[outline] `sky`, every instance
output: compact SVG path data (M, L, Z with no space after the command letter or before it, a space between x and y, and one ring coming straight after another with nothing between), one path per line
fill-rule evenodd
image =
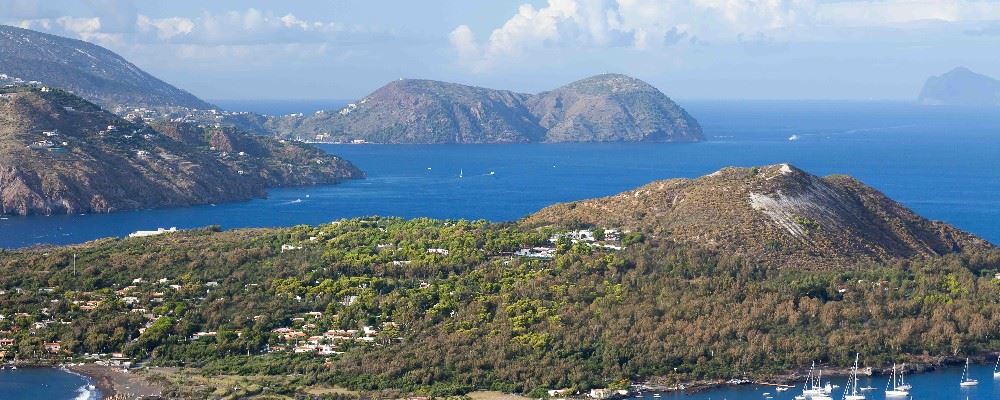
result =
M170 0L0 0L0 23L91 41L114 51L153 75L206 99L358 99L395 78L424 78L535 93L603 72L623 73L645 80L677 99L915 99L925 79L959 66L1000 78L1000 0L472 0L301 0L294 1Z

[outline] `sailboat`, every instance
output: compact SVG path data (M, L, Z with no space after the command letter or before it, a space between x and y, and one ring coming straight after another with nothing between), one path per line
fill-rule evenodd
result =
M900 376L899 383L896 387L901 390L909 391L912 389L912 385L909 384L905 382L905 363L901 365L900 370Z
M822 391L816 387L816 383L814 374L815 366L815 362L811 365L806 381L803 385L803 391L801 395L795 397L796 400L804 400L808 398L812 398L816 396L822 395Z
M464 172L461 168L460 171L459 178L463 178Z
M965 387L974 386L978 385L978 380L972 379L969 374L970 361L968 357L967 360L962 379L959 386Z
M993 375L994 379L1000 379L1000 355L998 355L998 358Z
M907 397L909 394L908 389L904 388L900 384L897 380L896 370L896 366L894 363L893 366L892 379L887 385L885 392L885 396L894 398L899 397Z
M844 400L866 400L866 396L859 393L858 382L859 353L856 353L856 360L846 387L845 392Z
M823 372L822 368L816 375L813 375L813 371L816 367L816 363L814 360L812 367L809 367L809 378L806 379L806 383L802 387L802 396L796 396L796 398L804 398L814 400L834 400L830 396L829 387L823 387Z

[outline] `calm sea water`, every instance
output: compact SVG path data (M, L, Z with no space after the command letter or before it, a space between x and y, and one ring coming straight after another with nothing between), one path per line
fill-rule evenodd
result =
M906 376L906 381L914 386L908 400L994 400L1000 398L1000 380L992 377L994 365L974 365L970 373L971 378L979 380L979 385L972 387L960 387L959 383L963 372L962 368L950 368L929 373ZM736 400L765 399L765 393L777 400L792 399L797 395L802 394L802 387L800 383L799 386L784 392L778 392L775 387L759 385L730 386L693 394L677 393L664 393L657 397L650 393L644 393L639 397L650 400L672 400L676 399L695 400ZM886 399L884 392L890 378L879 376L877 377L859 377L859 387L872 387L876 389L865 393L867 400L881 400ZM830 382L841 387L833 391L832 399L843 399L843 389L846 385L847 378L835 378Z
M417 217L486 219L497 221L515 220L550 204L613 194L659 179L700 176L730 165L747 166L789 162L816 174L845 173L857 177L929 218L946 221L1000 244L1000 162L1000 111L923 107L902 103L860 102L688 102L685 106L702 124L710 141L694 144L537 144L515 145L321 145L326 150L345 157L369 172L369 179L332 186L272 190L268 198L238 203L96 215L0 217L0 247L15 248L40 243L67 244L161 227L189 228L217 224L225 228L316 224L347 217L374 215Z
M101 395L95 391L84 378L54 369L21 369L17 371L0 371L0 399L18 400L57 399L98 399ZM1000 397L1000 380L992 378L993 365L973 365L969 376L980 381L978 386L965 388L958 385L962 374L962 368L951 368L906 377L907 381L913 385L910 400L994 400ZM661 394L656 398L653 393L643 393L639 397L646 400L672 400L676 399L699 400L739 400L764 399L766 392L775 399L790 399L801 393L801 386L784 392L777 392L774 387L759 385L725 386L727 387L691 394L679 392ZM868 400L885 400L884 391L887 385L888 377L860 377L860 387L872 387L877 389L866 393ZM843 398L843 389L846 385L846 378L835 378L831 381L842 388L834 390L833 399Z
M20 368L16 370L0 370L0 399L9 400L37 400L41 399L64 400L95 400L101 398L101 393L94 387L89 379L76 374L57 369L47 368Z

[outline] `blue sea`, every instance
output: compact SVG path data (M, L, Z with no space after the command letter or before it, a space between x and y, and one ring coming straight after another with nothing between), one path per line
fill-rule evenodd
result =
M1000 124L1000 111L922 106L898 102L832 102L696 101L683 104L702 124L709 141L691 144L624 144L410 145L320 145L323 149L351 160L368 172L368 179L330 186L270 190L268 198L236 203L95 215L0 217L0 248L18 248L42 243L68 244L163 227L191 228L218 224L224 228L285 226L322 223L347 217L378 215L417 217L485 219L495 221L516 220L553 203L603 196L634 188L657 179L700 176L726 166L748 166L789 162L815 174L850 173L929 218L946 221L1000 244Z
M56 369L38 369L0 370L0 400L31 400L42 399L65 400L80 400L99 399L100 395L85 378ZM979 381L979 385L972 387L959 387L963 370L959 366L921 374L906 376L906 381L914 386L907 400L994 400L1000 397L1000 380L992 377L994 365L974 365L970 370L970 377ZM766 399L765 393L777 400L790 400L802 392L801 382L798 387L780 393L773 386L757 385L726 386L716 389L695 393L674 392L660 393L648 392L637 395L638 400L739 400ZM859 387L870 387L876 389L865 393L868 400L885 400L884 391L889 380L886 376L859 377ZM832 397L836 399L843 398L843 389L846 385L846 378L838 377L830 381L841 389L835 389Z
M7 400L37 400L41 399L64 400L95 400L100 399L102 395L88 378L61 369L45 368L25 368L14 370L6 369L0 370L0 399Z
M922 400L994 400L1000 398L1000 380L992 377L994 365L974 365L970 370L970 377L979 381L978 386L960 387L958 383L962 380L963 368L956 367L920 374L905 376L905 381L913 386L909 397L894 397L889 399ZM735 400L763 399L791 400L796 396L802 394L802 382L796 387L779 393L774 386L756 385L726 386L721 388L690 394L681 392L663 393L655 397L656 393L642 393L639 398L645 400ZM891 378L884 376L867 377L859 376L859 388L871 387L875 389L864 393L868 400L886 400L884 392ZM833 390L832 399L844 399L844 389L847 385L847 377L833 378L830 382L841 388ZM824 384L829 380L823 379Z

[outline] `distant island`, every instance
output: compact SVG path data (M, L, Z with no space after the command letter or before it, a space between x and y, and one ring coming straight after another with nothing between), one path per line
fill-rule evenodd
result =
M268 187L328 184L364 177L364 173L349 162L307 145L245 134L232 127L199 125L195 123L159 121L147 123L138 115L117 116L69 92L44 86L17 86L0 89L0 214L60 214L95 213L243 200L264 196Z
M994 107L1000 106L1000 81L984 75L976 73L964 67L959 67L941 75L928 78L918 98L919 103L927 105L950 105L961 106Z
M533 95L429 80L407 79L391 82L367 96L339 110L321 111L311 115L295 115L271 118L266 127L284 137L324 142L357 143L475 143L578 142L694 142L704 140L700 124L682 108L653 86L638 79L618 74L604 74L577 81L554 90Z
M69 91L121 116L136 114L148 121L182 120L200 124L232 126L250 133L313 142L348 143L426 143L631 142L695 142L704 140L701 127L685 110L653 86L638 79L618 74L597 75L545 92L533 95L429 80L407 79L392 82L342 109L323 111L310 115L267 116L243 111L223 110L147 73L108 49L87 42L0 24L0 86L42 85Z
M746 168L727 168L700 178L659 181L616 196L555 205L514 223L370 217L339 220L318 226L223 231L213 228L161 233L156 236L100 240L75 246L0 252L0 316L0 361L30 363L100 360L112 372L141 361L128 375L157 384L168 398L251 397L257 395L311 396L330 393L353 398L403 398L413 395L443 397L490 390L541 398L588 392L595 399L610 399L643 384L666 389L723 383L734 378L794 382L793 373L817 359L828 369L853 364L859 350L865 365L884 375L893 362L927 365L956 361L956 354L984 355L996 349L995 328L1000 322L995 265L1000 253L992 244L945 224L926 220L857 180L844 176L819 177L785 164Z

